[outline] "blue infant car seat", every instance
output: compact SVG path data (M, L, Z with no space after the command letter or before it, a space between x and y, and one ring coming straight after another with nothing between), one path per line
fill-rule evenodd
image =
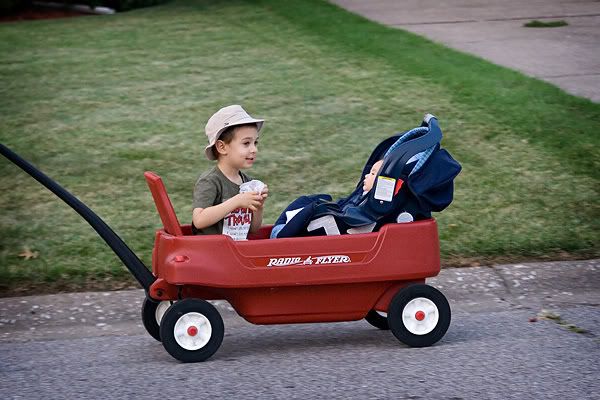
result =
M393 136L381 142L372 153L363 170L361 178L352 194L335 202L327 193L300 197L290 204L275 223L271 236L273 238L330 234L363 233L378 230L382 225L392 222L409 222L415 220L430 218L432 211L441 211L451 203L453 196L453 181L461 169L460 164L454 160L446 150L440 148L442 133L434 116L427 114L420 127ZM383 163L377 175L372 189L363 195L362 185L364 177L376 162L383 159Z

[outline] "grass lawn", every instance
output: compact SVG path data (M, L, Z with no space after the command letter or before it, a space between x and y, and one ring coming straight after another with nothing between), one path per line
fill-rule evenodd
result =
M192 188L199 173L212 165L203 158L205 121L221 106L240 102L255 116L267 118L258 159L250 174L270 184L265 223L272 223L285 206L300 194L328 192L337 197L348 194L357 182L362 167L373 147L391 134L418 126L425 112L435 113L445 134L443 144L464 167L455 184L455 201L438 218L444 265L599 256L600 105L566 94L556 87L441 46L414 35L377 25L318 0L215 1L189 0L115 15L0 24L0 141L32 162L90 206L120 235L149 266L155 230L161 225L142 174L149 169L162 175L181 222L190 222ZM52 288L126 282L129 274L105 244L75 212L3 157L0 161L0 291L8 292L44 284ZM27 249L36 257L23 256Z

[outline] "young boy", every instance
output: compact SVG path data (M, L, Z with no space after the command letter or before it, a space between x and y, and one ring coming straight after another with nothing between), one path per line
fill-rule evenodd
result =
M235 240L245 240L248 232L256 232L260 227L262 222L264 201L268 196L267 186L260 192L239 193L239 185L252 179L240 170L251 168L257 156L258 135L265 120L252 118L240 105L232 105L220 109L207 122L205 132L209 142L205 149L205 154L208 159L217 161L217 166L199 176L194 188L192 230L194 234L223 234L231 236Z

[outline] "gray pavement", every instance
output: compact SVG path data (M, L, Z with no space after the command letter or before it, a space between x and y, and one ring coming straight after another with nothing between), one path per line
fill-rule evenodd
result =
M449 300L453 311L469 313L485 311L528 310L533 317L543 310L550 310L582 305L594 307L600 306L600 260L515 264L480 267L442 269L440 275L426 282L441 290ZM74 337L144 334L140 313L144 292L139 289L107 292L91 292L5 298L0 298L0 342ZM228 326L238 326L246 324L226 301L215 301L216 305Z
M318 399L322 398L347 399L563 399L567 398L600 399L600 260L519 264L442 270L439 276L428 281L448 296L452 309L452 324L441 342L429 348L413 349L400 344L389 331L379 331L363 321L323 324L306 324L254 326L241 319L225 301L215 303L225 321L225 338L220 349L207 363L181 364L170 357L159 343L146 334L139 318L143 290L80 293L6 298L0 299L0 397L6 399L70 398L85 399L107 398L124 399L153 397L231 399Z
M600 102L600 2L595 0L534 0L530 1L508 0L487 1L483 0L447 0L432 2L417 0L329 0L336 4L372 20L421 35L455 49L476 55L497 64L521 71L526 74L549 82L572 94L588 98L595 102ZM564 20L570 25L556 28L524 28L523 24L534 19L545 21L554 20Z
M600 398L600 345L597 338L571 332L548 320L529 323L530 311L519 310L471 314L455 313L450 330L436 346L420 349L402 346L389 331L379 331L363 321L325 324L226 327L229 332L217 354L206 363L182 364L174 361L159 344L147 335L94 337L35 341L24 343L0 342L0 396L4 399L138 399L158 398L179 399L309 399L472 400L575 399L596 400ZM600 325L600 314L597 307L576 306L563 309L561 315L569 319L576 318L594 321L596 332Z
M87 399L98 398L199 397L215 399L247 398L276 399L316 399L323 398L358 399L562 399L567 398L600 399L600 260L585 261L519 264L442 270L439 276L428 281L448 296L452 309L452 323L445 337L434 346L422 349L409 348L400 344L389 331L379 331L363 321L323 324L305 324L254 326L241 319L225 301L216 305L224 319L226 332L222 347L207 363L181 364L169 356L159 343L144 332L139 316L143 290L133 290L5 298L0 299L0 397L5 399L70 398Z
M323 324L305 324L254 326L241 319L225 301L215 303L225 321L225 337L222 347L207 363L181 364L169 356L159 343L146 334L139 318L143 290L80 293L6 298L0 299L0 397L6 399L35 398L98 398L199 397L215 399L247 398L276 399L316 399L323 398L358 399L562 399L567 398L600 399L600 260L519 264L441 270L440 276L427 281L448 296L452 309L452 323L445 337L436 345L421 350L400 345L389 331L379 331L363 321Z

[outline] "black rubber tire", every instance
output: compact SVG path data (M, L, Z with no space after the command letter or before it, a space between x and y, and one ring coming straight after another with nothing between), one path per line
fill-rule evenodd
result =
M371 310L366 316L365 319L368 323L377 328L381 330L388 330L390 329L387 317L384 316L380 314L375 310Z
M159 325L156 320L156 311L158 306L160 302L145 297L143 302L141 311L142 321L145 328L148 333L155 339L160 342L161 341L159 329Z
M167 352L176 359L185 362L199 362L207 360L217 351L221 344L224 336L224 326L223 321L219 313L214 306L204 300L196 299L184 299L173 304L166 312L162 319L160 327L160 335L164 347ZM176 323L181 317L188 313L198 313L207 318L211 326L212 332L208 343L201 348L196 350L189 350L182 347L176 342L174 331Z
M449 327L451 319L451 312L449 304L444 295L438 290L430 286L422 284L408 286L402 289L395 295L390 304L388 311L388 321L391 331L398 340L412 347L425 347L433 345L443 337ZM407 329L403 322L402 315L405 306L412 300L421 297L426 298L434 303L437 308L439 316L438 321L436 325L431 332L423 335L414 334Z

